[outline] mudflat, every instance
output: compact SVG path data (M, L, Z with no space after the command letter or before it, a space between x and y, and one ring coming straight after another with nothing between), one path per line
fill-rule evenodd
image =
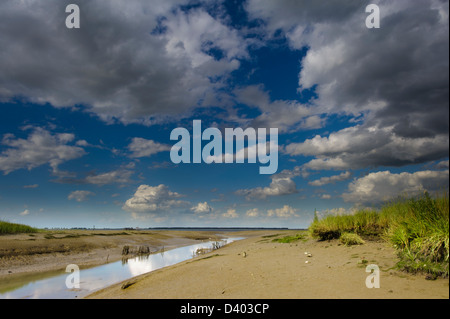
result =
M70 264L77 264L81 269L116 261L122 259L122 250L124 246L136 247L141 246L148 246L151 252L197 243L203 240L216 239L220 237L214 232L210 232L158 230L153 231L141 230L64 230L50 231L28 234L6 235L0 236L0 280L7 278L9 279L26 275L63 270Z
M319 242L314 239L306 239L288 243L275 242L274 239L289 235L295 235L297 231L259 232L234 233L233 235L248 237L211 252L166 268L160 269L134 278L131 285L126 285L122 282L93 293L86 298L124 298L143 299L147 298L170 299L184 298L191 299L203 298L210 299L228 298L263 299L295 299L299 298L320 299L336 299L340 298L361 299L393 299L397 298L432 299L449 298L449 279L426 280L424 275L411 275L395 269L395 265L398 260L395 250L383 241L366 241L364 245L344 246L337 240ZM367 288L366 278L371 274L365 271L368 264L376 264L379 269L380 288Z

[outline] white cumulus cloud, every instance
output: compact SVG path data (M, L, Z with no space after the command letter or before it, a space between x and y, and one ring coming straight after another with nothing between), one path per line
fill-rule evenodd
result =
M192 211L197 214L204 214L211 213L213 209L212 208L207 202L199 202L199 203L191 208L191 212Z
M186 206L188 202L179 199L183 196L176 192L171 192L165 184L161 184L157 186L140 185L133 196L124 203L123 209L131 212L138 213L158 212L167 211L173 208Z
M5 134L1 142L6 148L0 155L0 169L5 175L17 170L25 168L29 170L46 164L50 165L54 174L59 174L58 166L67 161L81 157L86 154L84 150L77 146L69 145L75 138L74 134L64 133L58 133L54 134L42 128L36 127L29 135L26 139L18 138L11 134Z
M345 201L361 204L368 203L378 203L389 200L398 196L411 196L419 194L425 191L434 192L438 192L449 188L449 170L439 171L433 171L428 170L412 173L405 172L396 174L389 171L382 171L368 174L367 176L357 179L350 183L348 187L348 192L344 193L342 196Z

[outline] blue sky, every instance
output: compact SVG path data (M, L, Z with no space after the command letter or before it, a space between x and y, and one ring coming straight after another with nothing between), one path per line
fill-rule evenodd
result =
M314 209L323 215L330 213L349 213L360 207L379 207L384 201L400 196L448 190L449 142L448 103L448 3L435 0L405 1L211 1L166 0L144 1L29 1L25 3L6 0L0 6L0 219L40 227L107 227L220 226L305 228L312 221ZM191 132L193 120L202 120L202 128L278 128L278 171L272 175L259 174L260 163L172 164L170 132L180 126ZM80 7L80 29L67 29L65 6L74 2ZM365 7L372 2L380 7L380 29L367 29Z

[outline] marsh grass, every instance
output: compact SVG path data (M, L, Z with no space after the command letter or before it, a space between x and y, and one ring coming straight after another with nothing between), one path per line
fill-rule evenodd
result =
M21 224L13 223L8 222L0 220L0 235L12 234L25 233L35 233L39 231L39 230L30 226Z
M425 272L437 276L445 275L447 278L449 274L449 205L448 194L434 199L426 194L418 199L410 199L403 202L395 203L385 209L384 213L395 217L390 217L390 227L387 228L383 235L389 241L399 250L400 262L401 267L411 272Z
M385 227L385 221L380 219L380 214L375 211L364 210L355 213L354 215L329 215L322 219L316 219L311 225L309 229L310 233L312 236L321 240L339 239L342 233L355 233L362 236L378 236Z
M427 192L421 196L408 198L402 198L386 203L379 211L369 210L359 211L352 215L330 215L321 219L315 218L309 229L311 236L323 240L338 239L345 233L356 234L364 238L369 237L379 238L390 242L397 250L400 258L399 267L410 272L424 272L436 276L448 277L449 273L448 265L449 259L449 203L448 194L443 195L432 198Z

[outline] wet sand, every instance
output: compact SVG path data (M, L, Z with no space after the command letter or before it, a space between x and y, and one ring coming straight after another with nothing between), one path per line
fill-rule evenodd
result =
M340 244L338 240L321 242L311 239L287 243L276 243L273 239L298 233L298 231L264 230L222 233L231 237L247 237L242 240L234 242L219 249L183 262L136 277L128 288L122 289L124 281L91 294L86 298L115 299L121 298L144 299L148 298L165 299L221 299L301 299L374 298L378 299L395 298L408 299L449 298L449 279L425 280L425 275L412 275L396 270L394 266L398 259L393 248L382 242L367 241L364 245L347 247ZM204 240L220 238L216 232L192 231L80 231L42 232L34 235L20 235L0 236L0 279L17 280L31 274L65 269L68 264L75 263L82 269L122 259L122 246L147 245L154 251L188 245ZM380 288L366 288L366 264L376 264L380 270Z
M37 274L64 270L68 264L77 264L81 269L100 265L122 259L122 250L124 246L137 247L141 245L149 246L150 250L154 252L163 248L168 249L197 243L210 238L220 238L213 232L179 231L165 231L91 230L63 230L59 231L50 231L33 234L6 235L0 236L0 280Z
M424 299L449 298L449 279L425 280L425 275L412 275L393 269L397 259L394 249L381 242L367 242L363 245L349 247L342 245L336 240L328 242L319 242L315 240L299 241L292 243L277 243L272 241L273 237L267 237L271 232L238 235L250 235L250 238L238 241L212 252L178 264L136 277L128 288L122 289L123 283L116 284L91 294L86 298L123 298L144 299L149 298L166 299L218 299L222 298L241 299L336 299L340 298L361 299L387 299L404 298ZM366 279L369 274L366 270L366 264L376 264L380 270L380 288L367 288ZM283 232L283 236L294 232ZM364 265L363 260L369 261Z

